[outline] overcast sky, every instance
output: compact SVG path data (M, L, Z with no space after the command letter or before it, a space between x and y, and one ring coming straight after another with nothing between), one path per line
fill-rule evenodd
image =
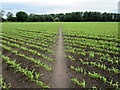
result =
M120 0L0 0L0 4L2 4L2 8L1 9L6 11L7 12L9 11L15 14L16 12L20 11L24 11L28 13L36 13L41 14L58 13L74 12L77 11L92 11L109 12L118 12L118 1L120 1Z

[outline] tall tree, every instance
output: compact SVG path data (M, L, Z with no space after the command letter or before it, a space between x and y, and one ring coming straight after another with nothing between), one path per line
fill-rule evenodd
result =
M111 13L107 13L107 21L113 21L113 14Z
M5 21L6 21L3 17L5 13L5 12L6 11L2 10L0 12L0 22Z
M40 15L33 13L32 13L29 15L26 14L28 13L20 11L16 13L16 17L13 17L13 14L10 12L8 12L7 16L7 20L10 21L17 21L15 20L23 22L27 21L30 22L52 22L56 21L69 22L76 22L87 21L91 22L92 21L98 21L109 22L113 21L118 22L120 21L120 14L118 13L109 13L103 12L105 13L97 12L93 12L89 11L88 13L88 11L84 12L76 12L68 13L62 14L64 13L54 14L46 14ZM0 15L3 20L4 11L2 11L1 10Z
M57 16L54 20L54 22L59 22L60 21L58 17Z
M117 20L115 21L120 22L120 13L118 13L117 16Z
M14 21L13 18L13 13L9 12L8 12L6 16L7 16L7 21Z
M38 17L39 16L34 13L30 13L30 15L28 17L28 21L31 22L39 22Z
M26 12L20 11L16 13L17 21L19 21L24 22L28 20L28 14Z
M84 21L88 21L88 15L89 17L88 12L84 12L83 17Z
M99 12L93 12L93 21L101 21L101 13Z
M107 18L107 13L105 11L103 14L102 12L102 16L101 20L104 21L108 21Z

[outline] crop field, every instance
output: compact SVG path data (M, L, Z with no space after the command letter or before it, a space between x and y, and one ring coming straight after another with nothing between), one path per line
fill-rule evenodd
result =
M0 46L2 47L1 51L2 65L2 71L0 81L2 88L8 88L6 89L13 88L120 88L120 53L119 55L120 49L120 42L118 34L118 23L114 22L78 22L74 23L64 22L51 22L23 23L11 23L2 23L2 30L0 38L1 43Z
M120 74L120 57L119 50L120 52L119 43L120 41L118 37L118 29L117 23L70 23L65 23L64 25L63 23L64 41L65 53L66 53L65 57L66 57L69 69L69 73L70 71L72 73L71 80L74 85L79 88L79 87L88 88L94 88L98 87L98 88L102 87L107 88L107 87L111 88L115 87L118 88L120 84L120 78L119 80Z

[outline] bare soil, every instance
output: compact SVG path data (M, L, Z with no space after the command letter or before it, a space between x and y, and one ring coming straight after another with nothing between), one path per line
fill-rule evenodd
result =
M69 88L69 84L70 80L69 82L70 79L69 78L67 66L67 63L64 56L65 55L64 52L63 40L62 33L62 27L60 24L59 33L58 44L56 50L56 58L54 66L53 76L52 81L53 82L52 87L55 88Z

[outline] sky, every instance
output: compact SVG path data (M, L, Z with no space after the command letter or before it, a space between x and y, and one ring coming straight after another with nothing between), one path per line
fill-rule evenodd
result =
M31 13L42 14L63 13L73 12L80 11L93 11L104 12L108 12L117 13L118 11L118 3L120 0L0 0L0 6L3 6L1 7L0 8L0 9L5 11L7 14L7 12L11 12L15 14L16 12L20 11L24 11L28 13L29 14Z

